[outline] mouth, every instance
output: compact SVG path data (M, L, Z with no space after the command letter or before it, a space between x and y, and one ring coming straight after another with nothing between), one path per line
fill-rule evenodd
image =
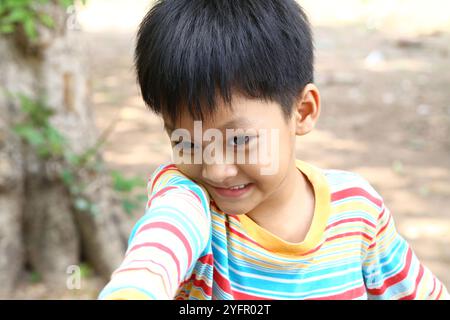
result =
M237 185L227 188L215 187L213 186L214 191L220 196L226 198L235 198L240 197L247 193L253 188L254 184L252 183L249 183L245 184Z

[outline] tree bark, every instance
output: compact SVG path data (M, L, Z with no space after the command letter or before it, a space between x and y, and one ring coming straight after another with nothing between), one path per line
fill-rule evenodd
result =
M0 112L1 116L0 133L0 295L10 292L24 268L25 264L40 275L45 282L57 288L65 288L67 276L66 270L70 265L79 264L82 258L88 261L100 275L107 279L122 260L131 226L112 191L110 180L105 172L99 172L84 179L89 189L84 193L99 210L96 215L75 210L72 199L65 185L57 178L59 163L46 161L37 156L12 133L11 129L22 117L18 100L8 94L21 93L33 99L42 98L54 112L51 122L67 139L72 150L78 154L95 145L98 135L90 102L89 66L82 35L79 31L66 29L67 13L54 2L44 9L54 18L56 25L54 31L40 27L38 40L31 44L19 30L13 37L0 36L0 89Z
M24 261L22 235L22 200L23 190L22 186L23 176L23 172L21 166L22 159L21 154L16 151L20 145L20 141L9 132L6 118L8 107L5 100L0 97L0 105L7 107L0 110L5 117L0 117L0 284L0 299L7 298L17 281L22 271Z

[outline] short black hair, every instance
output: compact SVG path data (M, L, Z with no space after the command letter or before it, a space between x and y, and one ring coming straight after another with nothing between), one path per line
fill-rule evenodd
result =
M313 62L314 58L312 32L306 15L299 4L293 0L160 0L148 12L141 23L137 35L135 54L135 65L139 84L144 101L155 114L166 116L174 123L185 107L195 120L211 116L217 108L216 99L220 96L226 105L230 106L231 96L236 90L248 97L278 102L282 107L284 115L288 118L292 113L293 103L306 84L313 82Z

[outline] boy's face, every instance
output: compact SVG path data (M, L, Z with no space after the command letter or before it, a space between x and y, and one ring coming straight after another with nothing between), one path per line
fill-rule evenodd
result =
M178 122L174 125L166 121L165 126L168 131L174 151L174 162L181 172L204 187L220 209L228 214L246 214L264 202L268 204L274 202L274 197L283 197L282 188L285 194L292 186L288 186L287 182L297 170L295 164L295 134L303 134L299 129L299 113L294 111L290 119L286 119L280 106L275 102L244 98L243 96L233 95L232 109L219 105L218 110L211 119L201 122L194 122L193 118L187 113L180 116ZM230 188L244 185L244 188L230 189ZM182 156L184 163L179 163Z

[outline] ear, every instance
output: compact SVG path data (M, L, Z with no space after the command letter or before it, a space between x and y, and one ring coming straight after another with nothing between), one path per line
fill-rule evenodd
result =
M296 135L304 135L310 132L314 127L319 117L321 109L320 100L320 94L318 88L314 84L310 83L305 86L298 99L294 107L294 111L293 115L295 118L295 129Z

